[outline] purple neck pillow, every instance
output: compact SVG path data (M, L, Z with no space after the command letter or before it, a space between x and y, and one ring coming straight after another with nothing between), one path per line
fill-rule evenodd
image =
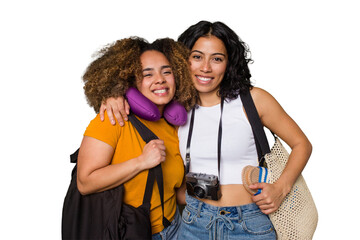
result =
M127 100L130 106L132 112L138 116L146 120L153 121L158 121L161 117L160 113L156 105L147 98L140 92L136 88L130 87L126 93ZM163 115L166 120L173 125L180 126L185 124L187 120L187 114L186 110L182 105L175 101L172 101L165 106Z

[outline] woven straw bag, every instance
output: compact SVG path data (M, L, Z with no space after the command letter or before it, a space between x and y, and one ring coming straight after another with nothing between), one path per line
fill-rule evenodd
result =
M318 220L318 215L316 207L310 192L302 175L300 175L293 186L291 190L284 199L277 211L269 215L277 234L277 239L282 240L307 240L312 238L316 228ZM259 165L268 168L269 174L269 182L273 183L277 181L282 173L287 163L289 156L289 154L283 146L278 138L273 134L275 138L275 142L270 151L268 142L260 119L252 99L249 91L240 95L242 101L254 134L255 141L258 154L260 161Z
M273 224L277 234L277 238L281 240L303 240L312 239L314 233L318 222L318 215L316 207L310 192L302 175L300 175L293 186L291 190L287 195L281 204L278 210L271 214L269 216ZM278 138L276 136L275 141L270 153L269 153L264 156L265 160L264 166L266 166L270 172L269 177L270 184L276 182L280 176L286 165L289 155L285 148L283 146Z

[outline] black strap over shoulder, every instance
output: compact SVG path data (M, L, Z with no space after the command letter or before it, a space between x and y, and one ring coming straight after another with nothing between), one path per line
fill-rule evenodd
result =
M264 161L263 156L271 151L269 145L263 126L249 90L247 92L243 93L240 94L241 99L252 129L254 136L257 150L259 159L259 165L262 166Z
M194 123L195 110L195 106L192 111L192 114L190 120L190 124L189 129L187 142L186 149L186 156L185 173L187 174L190 170L191 159L190 158L190 148L192 136L193 127Z
M162 208L163 216L163 224L165 228L171 224L169 220L165 218L164 213L164 197L163 176L161 164L160 164L155 167L149 170L149 175L143 202L150 202L151 198L152 189L154 181L155 180L150 180L152 179L152 175L154 175L158 184ZM147 143L151 141L151 140L158 139L158 137L148 128L138 119L131 112L128 117L133 126L136 128L143 140ZM149 182L149 180L152 182L151 186L148 186ZM145 197L147 198L149 199L145 199Z
M158 139L158 137L149 129L138 119L136 118L134 114L130 113L130 114L128 117L133 126L135 127L142 138L146 143L150 142L151 140Z
M218 160L218 177L220 181L220 167L221 155L221 151L222 135L222 119L224 103L225 98L221 98L221 110L219 123L218 134L218 144L217 153Z

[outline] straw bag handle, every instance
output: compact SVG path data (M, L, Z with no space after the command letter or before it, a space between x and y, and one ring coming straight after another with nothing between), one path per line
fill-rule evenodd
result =
M263 166L264 162L264 155L270 152L270 149L269 144L258 113L252 98L249 89L245 92L240 94L241 99L248 118L254 135L257 150L259 162L259 166ZM272 133L274 137L276 136Z

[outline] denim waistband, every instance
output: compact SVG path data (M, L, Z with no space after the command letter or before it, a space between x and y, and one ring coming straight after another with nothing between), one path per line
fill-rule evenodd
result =
M227 217L235 217L239 216L241 219L241 216L245 215L248 213L256 211L261 211L255 203L251 203L249 204L236 206L226 207L220 207L211 205L203 202L193 197L186 194L186 202L187 206L195 211L199 212L204 211L214 214L227 215Z

